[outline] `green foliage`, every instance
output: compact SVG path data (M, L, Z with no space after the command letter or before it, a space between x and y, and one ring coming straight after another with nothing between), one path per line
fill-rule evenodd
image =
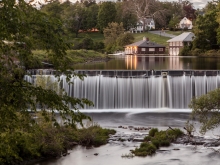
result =
M90 146L92 145L96 146L96 147L107 143L107 140L110 134L114 134L117 132L114 130L108 129L104 129L99 126L100 125L94 124L96 125L92 125L87 128L85 128L79 129L78 133L79 139L79 143L86 146Z
M156 132L157 134L158 130L157 128L152 128L149 132L149 136L152 137L156 136L155 135Z
M180 51L179 55L182 56L191 56L191 50L190 46L185 45Z
M193 49L197 49L196 48L203 50L209 50L213 48L217 43L217 29L219 28L219 24L216 19L217 15L217 9L209 11L207 11L205 15L202 16L200 15L197 17L195 26L194 27L193 32L194 32L196 37L195 38L193 41Z
M220 97L220 90L219 88L215 90L208 93L197 98L192 99L192 100L189 106L192 110L192 117L198 119L201 124L200 131L203 134L210 130L212 130L218 127L220 123L220 112L219 114L220 106L220 101L219 103Z
M86 30L90 29L90 30L97 27L97 21L98 17L99 7L97 4L93 4L87 8L86 13L86 18L84 20L83 25L84 27L82 28Z
M192 54L192 56L198 56L202 54L204 52L200 49L196 48L196 49L191 50L190 54Z
M148 155L150 156L154 154L155 154L156 150L156 148L153 144L145 142L143 142L142 144L141 142L140 148L136 148L133 152L134 155L135 153L135 156L148 156Z
M125 31L129 31L130 29L131 28L136 26L137 22L137 17L134 12L129 11L129 9L127 7L128 5L126 1L122 1L124 2L116 2L115 6L116 8L117 14L116 12L116 17L115 22L120 23L122 22L123 24L123 28L124 26Z
M106 57L107 56L103 54L95 51L93 50L69 50L66 52L67 54L66 56L67 62L65 63L72 67L74 63L75 64L78 63L82 63L95 60L98 59L105 59ZM37 51L33 51L33 55L37 60L51 63L51 62L46 53L46 52L39 50L35 50ZM97 45L97 49L101 48L103 46L100 42L99 44L101 45ZM37 66L39 67L38 64ZM94 46L96 46L95 44Z
M117 49L117 39L120 38L118 37L124 33L123 25L122 23L118 24L118 23L113 22L108 24L108 27L104 28L104 35L105 39L104 41L106 48L107 52L112 52Z
M100 7L98 14L98 27L101 32L103 32L104 28L106 28L107 27L109 23L114 22L115 22L116 13L115 4L112 2L103 2Z
M122 34L117 38L116 43L117 41L117 46L122 48L119 49L123 50L125 48L123 46L130 44L134 42L134 37L132 33L126 33Z
M170 146L170 143L177 139L179 137L183 135L183 132L179 129L169 129L165 131L158 131L158 129L157 128L153 128L149 131L149 135L144 138L144 141L146 142L141 143L140 147L135 149L135 150L131 152L137 156L145 156L154 154L156 151L156 149L158 149L163 146L165 147Z
M144 141L148 142L149 140L150 142L152 137L150 136L145 136Z
M0 3L0 59L0 92L1 90L0 101L0 164L17 164L24 159L29 159L40 156L42 153L46 155L60 155L60 151L64 149L62 136L59 132L59 125L56 117L64 121L62 124L68 126L72 129L76 129L76 125L81 124L83 119L88 119L88 117L78 111L77 107L82 107L86 104L93 105L89 100L69 97L66 93L55 84L52 84L50 80L39 79L39 84L35 86L25 81L24 76L29 68L34 67L32 62L35 57L32 50L36 48L41 48L44 53L39 53L48 59L53 66L55 70L59 70L62 73L67 75L67 81L74 76L71 71L73 68L66 55L66 51L70 46L62 40L61 35L63 32L60 20L50 17L31 6L22 0L17 1L13 0L2 0ZM33 115L39 111L42 117L41 121L33 119ZM46 126L40 125L46 122ZM39 57L36 61L40 61Z
M180 21L179 17L175 15L171 18L171 19L168 26L171 31L176 31L174 30L178 29L178 24Z

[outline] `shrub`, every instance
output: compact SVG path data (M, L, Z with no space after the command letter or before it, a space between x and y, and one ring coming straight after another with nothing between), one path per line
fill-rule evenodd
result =
M190 47L188 46L184 46L180 51L179 55L182 56L190 56L191 54Z
M137 148L133 151L132 151L135 156L144 156L153 155L156 151L157 148L151 143L143 142L142 144L141 142L140 148Z
M145 136L144 141L149 142L147 141L151 141L151 136Z
M158 129L156 128L152 128L149 132L149 136L146 136L144 139L145 142L141 143L140 148L137 148L133 151L131 152L137 156L145 156L154 154L157 151L155 150L160 148L159 147L163 146L165 147L170 145L170 142L174 141L176 139L182 135L183 135L183 132L179 129L171 129L164 131L158 131ZM150 141L152 142L147 142Z
M200 56L201 55L203 51L201 49L195 48L197 49L191 50L191 54L194 56Z
M149 132L149 136L154 137L155 133L159 132L158 131L158 129L156 128L152 128Z
M208 56L216 56L217 54L217 50L208 50L208 51L204 53Z
M109 129L104 129L97 125L92 125L91 127L79 129L78 133L79 139L79 143L85 146L89 146L94 145L96 147L107 143L107 140L110 134L115 134L116 132L115 130Z
M161 144L159 140L154 138L151 140L151 141L154 146L155 146L158 150Z

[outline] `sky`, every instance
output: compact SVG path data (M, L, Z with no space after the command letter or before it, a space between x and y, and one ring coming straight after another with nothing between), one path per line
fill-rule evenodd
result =
M189 0L189 2L193 3L194 8L197 9L197 8L202 9L204 6L205 8L205 4L206 5L208 1L212 1L210 0ZM162 1L166 1L170 2L175 1L179 1L177 0L159 0Z
M204 6L205 8L205 4L206 5L208 1L212 1L210 0L189 0L189 2L193 3L194 8L197 9L197 8L202 9ZM170 2L174 1L178 2L180 0L158 0L161 1L166 1ZM97 2L102 0L96 0ZM116 1L114 0L108 0L111 1ZM70 1L74 1L76 0L72 0ZM103 0L101 1L105 1L107 0Z
M192 3L193 3L194 8L196 9L200 8L198 9L202 9L206 5L208 1L212 1L210 0L188 0ZM176 1L177 2L180 0L158 0L161 1L166 1L171 2ZM96 0L96 2L103 1L117 1L115 0ZM78 0L69 0L72 2L76 2ZM44 0L39 0L37 1L40 1L41 2ZM66 0L61 0L64 1ZM36 2L37 0L35 0Z

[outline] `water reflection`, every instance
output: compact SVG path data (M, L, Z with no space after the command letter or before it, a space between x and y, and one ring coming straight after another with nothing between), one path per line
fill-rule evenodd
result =
M128 55L124 56L113 56L111 61L105 62L93 63L81 64L75 65L75 69L86 69L107 70L151 70L149 69L160 70L166 69L169 70L180 70L184 69L203 70L219 70L220 68L220 58L212 57L192 57L162 56L143 56L131 55Z
M159 69L164 69L175 70L179 70L184 69L183 64L183 62L180 57L167 57L149 56L145 56L129 55L125 57L126 69L129 70L142 70ZM190 66L188 62L187 67L188 65L187 69L190 69Z

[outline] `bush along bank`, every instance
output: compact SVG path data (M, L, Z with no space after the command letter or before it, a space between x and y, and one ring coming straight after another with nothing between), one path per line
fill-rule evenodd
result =
M149 135L144 138L144 142L141 143L140 147L135 149L136 150L131 150L131 153L135 155L136 156L150 156L156 153L156 150L160 148L161 147L166 147L170 146L170 143L175 141L178 137L181 137L184 133L179 129L171 129L171 128L165 131L160 131L156 128L153 128L149 131Z
M12 132L8 132L0 136L0 146L4 149L0 151L0 165L26 165L36 163L43 160L47 159L51 159L67 155L69 150L70 150L76 145L93 146L98 147L98 146L106 144L110 134L115 134L116 130L106 129L101 127L97 124L93 123L84 127L80 128L74 128L70 126L54 126L52 122L43 122L38 125L34 124L31 126L31 130L16 130Z

